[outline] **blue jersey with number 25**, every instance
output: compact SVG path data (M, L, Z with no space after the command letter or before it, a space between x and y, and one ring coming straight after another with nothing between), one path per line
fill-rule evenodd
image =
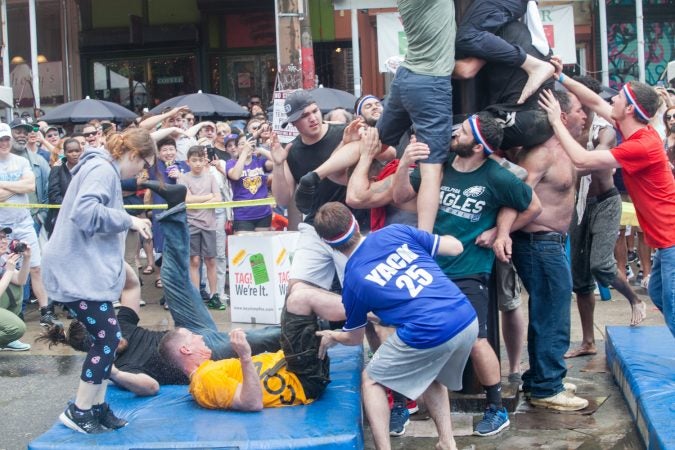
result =
M342 298L347 318L343 331L350 331L367 325L367 312L372 312L388 325L397 327L397 334L402 341L413 348L430 348L444 343L461 331L475 319L476 313L468 300L455 284L446 277L434 260L438 247L440 237L405 225L390 225L367 236L350 258L346 266Z

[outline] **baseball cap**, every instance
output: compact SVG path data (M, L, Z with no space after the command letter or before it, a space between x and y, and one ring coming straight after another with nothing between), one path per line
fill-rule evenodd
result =
M238 139L240 135L235 133L233 133L226 135L223 139L223 143L226 145L229 141L236 140Z
M59 128L57 126L53 125L48 125L45 129L44 127L44 132L45 134L51 130L55 130L55 131L59 132Z
M10 126L4 123L0 123L0 138L7 137L12 137L11 131Z
M2 232L8 235L12 233L12 229L9 227L5 227L1 229L0 228L0 232Z
M29 121L24 118L15 118L10 124L11 129L19 128L23 128L29 132L33 131L33 125Z
M306 107L317 102L307 90L298 90L290 94L286 99L284 107L287 116L287 120L282 123L282 127L286 127L288 123L291 123L300 119Z

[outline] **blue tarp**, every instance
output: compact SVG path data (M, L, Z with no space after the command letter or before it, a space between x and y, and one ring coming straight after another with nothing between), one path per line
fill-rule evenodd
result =
M643 327L611 326L606 328L606 352L608 365L626 399L640 434L649 450L675 449L675 375L675 340L667 327Z
M361 347L347 347L339 345L329 350L331 361L331 382L320 399L309 405L267 409L252 413L207 410L200 407L192 400L186 386L162 386L158 395L153 397L138 397L127 391L110 386L107 398L115 414L129 421L129 425L119 430L97 435L85 435L71 430L58 422L44 434L30 443L29 450L60 449L189 449L202 448L215 449L363 449L363 435L360 388L363 352Z

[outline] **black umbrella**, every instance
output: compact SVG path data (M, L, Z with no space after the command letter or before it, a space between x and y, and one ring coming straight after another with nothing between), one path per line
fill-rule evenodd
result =
M150 112L154 114L160 114L164 109L185 106L189 107L193 114L197 116L213 116L225 118L243 118L248 117L249 112L237 103L225 97L219 95L204 93L200 89L197 93L178 96L165 101L153 108Z
M94 99L90 99L88 95L85 99L68 102L49 111L38 119L50 123L85 123L93 119L104 120L109 120L119 122L128 121L132 121L138 117L135 113L120 105L111 102Z
M356 100L354 95L348 92L331 88L321 88L316 88L309 91L319 107L322 113L326 113L337 108L343 108L353 113Z

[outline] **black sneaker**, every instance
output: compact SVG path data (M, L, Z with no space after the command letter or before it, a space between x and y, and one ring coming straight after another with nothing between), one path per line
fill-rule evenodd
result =
M75 406L72 402L59 417L60 421L66 426L71 429L78 432L88 434L96 434L103 433L109 430L102 425L91 409L78 414L75 410Z
M53 311L48 307L41 307L40 310L40 318L39 322L41 326L48 327L54 325L63 325L62 322L58 321L56 316Z
M114 430L119 429L126 426L128 423L126 420L116 417L110 408L107 402L98 405L94 405L92 408L95 417L99 420L100 424L109 429Z
M218 294L214 294L209 301L207 305L210 309L222 310L226 310L226 306L222 303Z
M627 253L627 261L628 263L632 263L636 261L638 259L638 255L636 250L629 250Z
M199 292L201 297L202 298L204 302L208 302L210 300L210 296L206 291L206 290L202 288Z

